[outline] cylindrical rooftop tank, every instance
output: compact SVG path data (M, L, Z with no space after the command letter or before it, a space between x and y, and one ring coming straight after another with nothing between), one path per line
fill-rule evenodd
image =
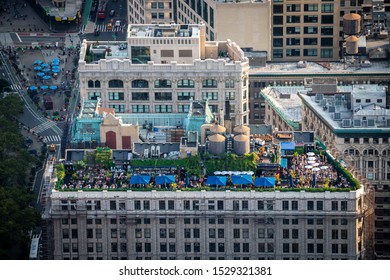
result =
M216 124L210 127L210 133L213 134L225 134L226 132L226 128L223 126Z
M219 134L215 134L210 136L209 137L209 152L212 154L217 155L222 154L226 152L225 141L226 138L223 136Z
M240 125L236 126L233 130L233 134L236 135L243 134L249 136L250 136L250 128L244 125Z
M360 26L361 16L357 14L353 13L350 13L343 16L343 32L347 35L351 35L358 34L360 31Z
M238 135L237 134L234 138L234 152L238 155L242 155L250 152L250 140L249 136L242 134Z
M346 43L346 53L349 54L357 54L358 52L358 37L354 36L350 36L345 39Z

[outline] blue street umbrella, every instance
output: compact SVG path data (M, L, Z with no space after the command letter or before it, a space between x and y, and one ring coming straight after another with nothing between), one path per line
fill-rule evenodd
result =
M58 69L52 69L52 72L55 73L59 73L61 71Z
M37 86L31 86L30 85L29 90L36 91L38 89Z
M175 176L173 175L159 175L155 177L155 180L156 184L171 184L175 182Z
M42 77L44 80L48 80L52 77L47 75Z
M35 66L34 69L36 71L38 71L42 69L43 68L39 66Z
M46 74L42 72L38 72L37 75L37 76L42 77Z
M49 68L45 68L40 71L45 72L47 72L51 70Z
M52 90L56 90L58 87L54 85L52 85L48 87Z
M136 175L132 175L130 179L130 184L148 184L150 182L151 176L149 175L144 175L134 174Z
M40 65L42 66L40 67L46 67L50 66L46 63L44 63Z
M52 66L57 66L61 63L58 62L52 62Z
M233 175L231 178L233 184L236 185L244 185L251 184L253 183L252 178L250 175Z
M60 66L58 65L54 65L50 68L55 69L60 69Z
M257 177L255 180L254 185L257 187L274 187L275 185L275 177Z
M227 177L225 176L209 176L207 179L206 184L210 185L214 185L225 186L227 181Z
M39 87L42 89L40 90L44 90L48 89L48 86L44 85L43 85Z
M39 65L43 62L40 60L35 60L34 63L34 65Z
M59 64L60 60L57 58L53 58L52 61L52 63L57 63L58 62Z

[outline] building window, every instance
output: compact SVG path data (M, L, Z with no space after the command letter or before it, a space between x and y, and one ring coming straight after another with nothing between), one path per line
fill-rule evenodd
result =
M125 111L125 105L110 104L109 107L110 108L114 109L115 113L124 113Z
M135 101L140 101L149 100L149 93L147 92L132 92L132 100Z
M317 27L308 26L304 27L304 34L317 34L318 32L318 27Z
M124 92L110 92L108 93L109 97L109 100L112 101L124 100Z
M155 112L158 113L171 113L172 111L172 105L155 105Z
M177 87L180 88L194 88L194 82L193 80L183 79L184 80L179 80L177 84Z
M193 92L178 92L177 95L177 99L180 100L187 100L194 99L195 95L195 93Z
M203 88L217 88L218 82L217 84L217 80L213 79L205 79L207 80L203 80L202 83Z
M282 210L289 210L289 201L282 201Z
M232 79L229 79L225 80L225 88L234 88L234 80Z
M347 201L341 201L341 209L339 210L343 211L347 211Z
M172 100L172 93L170 92L155 92L155 100L158 101L163 101Z
M225 92L225 100L235 100L235 92Z
M204 101L209 100L218 100L218 92L202 92L202 98Z
M338 211L338 201L332 201L331 205L332 209L332 211Z
M171 80L163 79L159 79L161 80L156 80L154 83L154 87L157 88L171 88L172 86Z
M133 80L132 83L132 88L148 88L149 86L149 85L148 81L141 79L137 79L139 80Z
M101 97L101 93L99 92L88 92L88 100L96 100Z
M149 113L149 105L132 105L132 112L135 113Z
M108 86L109 84L109 88L123 88L124 86L124 84L122 80L114 79L115 80L110 80Z
M314 201L307 201L307 210L312 211L310 210L314 210Z

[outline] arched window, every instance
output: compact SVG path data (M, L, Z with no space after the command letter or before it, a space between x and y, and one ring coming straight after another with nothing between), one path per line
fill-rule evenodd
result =
M94 88L94 81L93 80L89 80L88 83L88 88Z
M132 83L132 88L147 88L149 87L148 82L148 81L140 79L136 80L133 80Z
M192 80L186 79L182 79L184 80L179 80L177 84L177 87L180 88L194 88L194 81Z
M162 79L158 80L157 79L154 83L155 88L171 88L172 85L170 80Z
M225 80L225 88L234 88L234 80L232 79L229 79Z
M204 88L216 88L218 84L217 81L218 80L212 79L206 79L205 81L204 79L202 83L203 87Z
M349 148L349 149L344 150L344 154L346 155L357 156L360 154L359 151L359 150L353 148Z
M378 154L378 150L372 148L368 148L370 149L367 149L363 151L363 155L374 156L374 155L377 156Z
M123 88L124 86L123 82L122 80L114 79L115 80L110 80L109 83L109 88Z
M94 84L95 86L95 88L100 88L101 86L101 84L99 80L95 80Z

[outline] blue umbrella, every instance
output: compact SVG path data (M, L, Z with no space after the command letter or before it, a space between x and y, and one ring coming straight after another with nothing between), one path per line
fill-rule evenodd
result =
M253 183L252 178L250 175L233 175L231 178L233 184L238 185L244 185L251 184Z
M52 72L55 73L59 73L61 71L58 69L53 69Z
M40 60L35 60L34 63L36 65L38 65L42 63L42 61Z
M38 72L37 75L37 76L42 77L46 74L42 72Z
M47 75L45 76L43 76L44 81L45 80L48 80L52 77Z
M31 86L30 85L29 90L36 91L38 88L35 86Z
M43 85L39 87L43 90L49 89L48 88L48 86L44 85Z
M257 187L274 187L275 185L275 177L257 177L255 180L254 185Z
M58 62L52 62L52 66L57 66L61 63Z
M130 179L130 184L148 184L150 182L151 176L149 175L142 175L134 174L136 175L132 175Z
M52 85L48 87L52 90L56 90L58 87L54 85Z
M52 61L52 63L57 63L58 62L59 64L60 60L57 58L53 58Z
M45 68L40 71L45 72L47 72L51 70L49 68Z
M50 66L46 63L44 63L40 65L42 66L40 67L46 67Z
M52 69L60 69L60 66L56 65L54 65L53 64Z
M207 179L206 184L210 185L214 185L225 186L227 181L227 177L225 176L209 176Z
M39 66L35 66L34 69L36 71L38 71L42 69L43 68Z
M156 184L171 184L175 182L175 176L173 175L159 175L155 177Z

